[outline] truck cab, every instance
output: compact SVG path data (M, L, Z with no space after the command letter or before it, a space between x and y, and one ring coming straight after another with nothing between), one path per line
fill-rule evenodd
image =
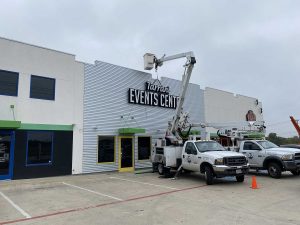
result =
M300 174L300 149L290 148L285 148L279 147L273 143L269 141L265 140L245 140L240 142L240 145L238 151L246 156L247 156L249 162L250 168L259 170L260 169L264 169L268 170L269 175L273 178L280 178L283 171L289 171L295 176Z

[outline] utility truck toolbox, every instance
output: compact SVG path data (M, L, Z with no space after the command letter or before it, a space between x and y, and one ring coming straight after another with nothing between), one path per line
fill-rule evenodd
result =
M164 149L165 162L165 166L168 167L179 167L178 162L181 162L181 159L182 147L175 147L175 148L170 146L166 146Z

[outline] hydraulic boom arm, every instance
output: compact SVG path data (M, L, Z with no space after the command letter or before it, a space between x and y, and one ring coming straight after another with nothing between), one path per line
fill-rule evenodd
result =
M185 69L182 80L182 84L178 102L177 105L176 111L170 126L169 127L167 133L169 135L173 135L177 137L178 138L181 136L177 134L177 129L182 111L182 107L183 105L186 92L193 68L196 61L195 57L193 52L185 52L187 53L183 53L170 56L167 57L163 56L162 58L158 59L152 54L146 54L144 57L146 61L147 56L148 58L148 62L145 61L145 65L147 64L144 69L152 69L154 64L156 70L158 66L162 66L164 62L181 58L187 58L187 61L185 65L184 64Z

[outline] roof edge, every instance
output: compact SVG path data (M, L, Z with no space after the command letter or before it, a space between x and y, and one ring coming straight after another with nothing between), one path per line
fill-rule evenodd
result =
M15 42L21 44L28 45L30 46L39 48L52 51L68 55L73 56L75 59L76 55L74 54L73 54L57 50L45 47L32 44L24 42L18 41L13 39L2 37L0 35L0 39L2 39L8 41Z

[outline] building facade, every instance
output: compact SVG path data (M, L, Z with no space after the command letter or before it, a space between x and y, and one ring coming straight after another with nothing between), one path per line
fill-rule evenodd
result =
M159 80L152 79L151 74L98 61L93 64L85 64L84 121L83 173L110 171L131 171L135 169L151 166L150 158L152 146L157 139L164 136L168 125L168 121L171 121L174 115L176 106L175 99L180 93L181 83L180 81L164 77ZM204 121L204 110L203 92L197 84L189 84L186 99L183 107L184 111L188 111L190 115L190 120L195 122ZM158 91L157 86L164 87Z
M74 55L6 39L0 37L0 103L1 107L0 114L0 179L14 179L62 175L82 172L81 161L82 150L83 108L83 83L84 67L83 63L77 62Z
M207 87L204 91L204 102L205 122L210 123L229 124L232 122L238 124L238 122L251 121L264 121L262 103L257 98L240 95L225 91ZM211 127L207 127L206 131L212 137L216 136L217 129Z
M76 61L75 56L70 54L3 38L0 39L0 179L14 179L112 171L130 171L151 166L150 160L152 148L157 139L164 137L169 122L173 118L181 88L181 81L165 77L159 79L153 79L151 74L99 61L89 64ZM262 104L255 98L238 95L211 88L201 89L198 84L189 84L183 107L183 112L189 112L189 121L193 123L219 123L252 120L263 120ZM215 129L209 127L205 128L198 127L191 130L196 134L206 137L208 133L212 135L216 133Z

